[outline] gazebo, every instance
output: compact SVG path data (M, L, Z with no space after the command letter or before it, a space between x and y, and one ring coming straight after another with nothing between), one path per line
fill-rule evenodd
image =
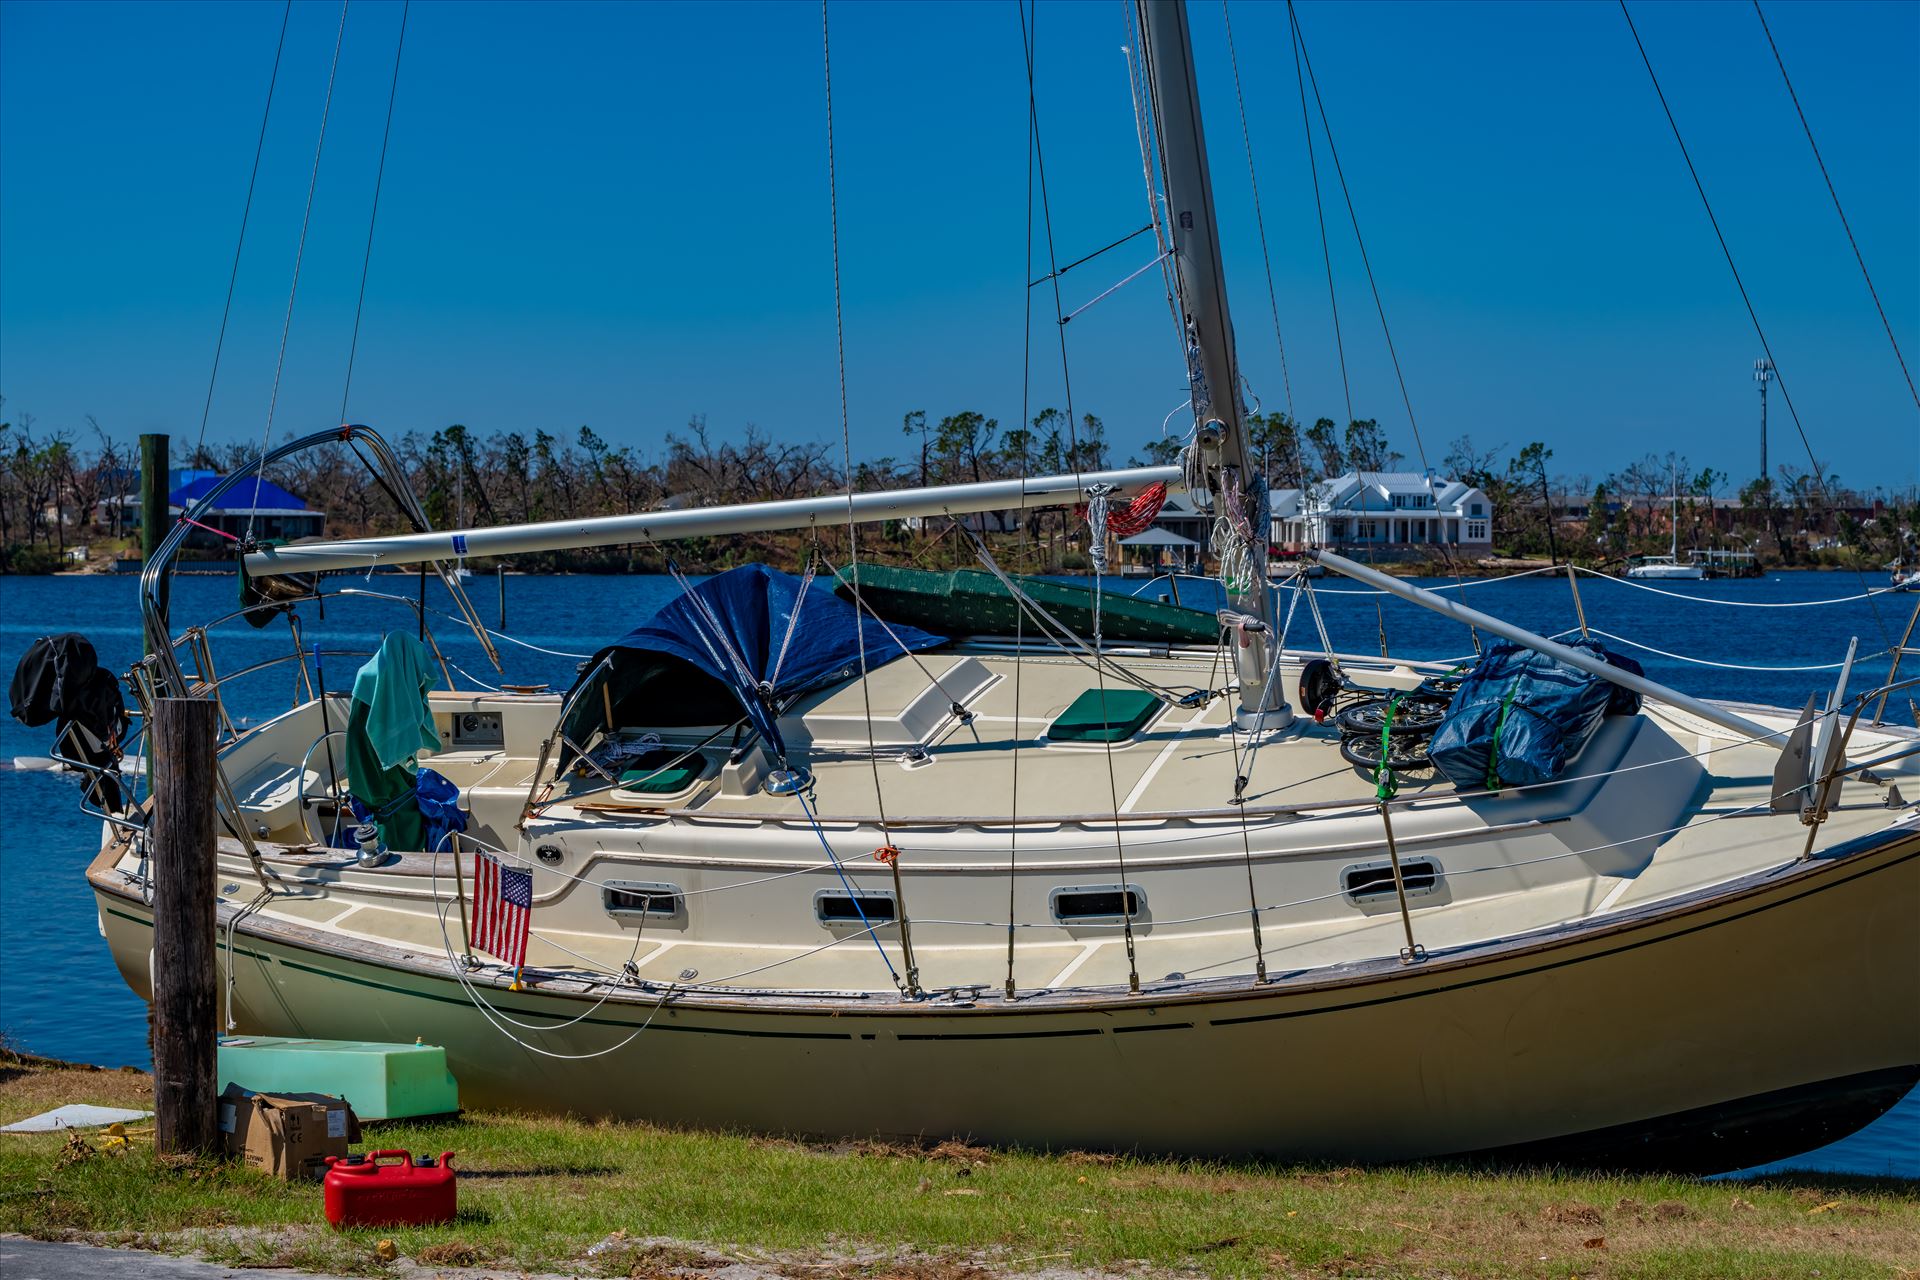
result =
M1181 569L1190 568L1196 557L1193 553L1202 545L1196 540L1160 527L1151 527L1139 534L1119 540L1122 548L1140 549L1143 556L1141 562L1162 571L1168 568ZM1171 566L1164 564L1163 552L1173 551L1176 563Z

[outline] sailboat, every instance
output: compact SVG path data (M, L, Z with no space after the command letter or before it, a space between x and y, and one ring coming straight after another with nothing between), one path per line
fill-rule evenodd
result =
M1920 732L1880 721L1848 676L1806 709L1723 704L1659 684L1586 641L1555 641L1324 550L1306 556L1329 572L1471 626L1489 645L1478 666L1340 653L1311 641L1312 580L1268 591L1258 570L1216 615L1012 576L979 540L980 570L933 581L863 563L749 566L698 584L625 636L604 636L565 693L442 681L399 717L428 738L407 748L458 796L434 835L367 733L365 704L315 681L297 645L274 668L305 681L284 714L225 733L219 746L219 952L228 1022L240 1032L442 1044L466 1103L820 1136L948 1137L1033 1146L1367 1162L1457 1155L1718 1170L1803 1150L1869 1123L1920 1079L1920 812ZM1090 517L1197 479L1214 504L1217 547L1245 566L1266 562L1184 5L1140 0L1137 13L1195 416L1182 464L435 532L376 430L338 427L265 452L256 471L304 449L351 438L401 495L416 533L249 549L241 564L260 605L298 617L339 569L431 565L480 644L499 657L452 569L463 558L926 518L1085 505ZM150 996L154 859L145 805L106 818L88 878L107 945L130 987ZM143 574L143 615L154 653L129 674L136 698L222 695L204 629L176 630L162 601L178 529ZM472 927L483 877L528 883L525 955L490 953ZM343 812L370 799L391 851L335 847ZM1462 727L1490 693L1501 723Z
M1705 566L1697 562L1681 562L1678 558L1677 536L1679 513L1676 480L1670 487L1670 551L1666 556L1656 555L1638 558L1628 566L1625 576L1631 579L1684 580L1703 580L1706 576Z
M466 523L464 492L465 467L461 466L456 472L456 524L464 527ZM457 579L468 580L473 576L464 554L456 557L452 572Z

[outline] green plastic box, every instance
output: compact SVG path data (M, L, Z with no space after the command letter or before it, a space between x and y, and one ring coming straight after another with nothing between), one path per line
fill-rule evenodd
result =
M345 1097L359 1119L372 1120L451 1114L458 1110L457 1082L446 1066L444 1048L428 1045L252 1036L223 1038L217 1049L217 1073L222 1087L230 1083L261 1093L319 1093Z

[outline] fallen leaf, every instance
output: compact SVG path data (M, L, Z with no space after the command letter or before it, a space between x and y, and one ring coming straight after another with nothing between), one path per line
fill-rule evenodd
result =
M1583 1247L1590 1249L1606 1249L1606 1242L1604 1237L1592 1237L1583 1241Z
M978 1188L951 1188L943 1191L945 1196L979 1196L985 1194Z
M390 1263L396 1260L398 1256L397 1248L391 1239L382 1239L375 1247L375 1255L380 1261Z
M1843 1202L1838 1200L1822 1203L1812 1208L1807 1211L1809 1215L1825 1213L1840 1207Z

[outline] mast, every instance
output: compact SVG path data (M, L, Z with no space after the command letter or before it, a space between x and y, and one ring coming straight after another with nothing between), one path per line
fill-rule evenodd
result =
M1267 545L1270 532L1264 491L1256 496L1253 487L1266 485L1248 450L1239 372L1226 291L1185 0L1136 0L1157 139L1196 425L1196 444L1217 509L1232 492L1240 494L1251 531L1256 583L1253 608L1270 642L1278 638L1275 602L1267 586ZM1267 689L1267 644L1256 643L1236 649L1241 687L1241 724L1249 729L1280 727L1292 719L1280 688Z

